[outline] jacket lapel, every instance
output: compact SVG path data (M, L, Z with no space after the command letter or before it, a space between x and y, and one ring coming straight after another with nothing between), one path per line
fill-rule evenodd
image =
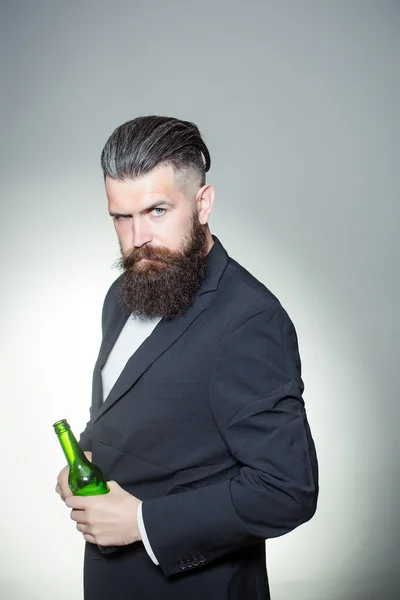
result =
M117 308L114 312L110 325L104 334L97 361L95 365L93 376L92 395L92 420L95 420L103 404L103 387L102 383L101 370L105 364L110 353L128 318L128 316L120 312Z
M103 342L95 369L93 384L93 407L96 413L92 415L94 423L122 396L130 389L150 366L156 360L171 347L174 342L178 339L206 308L210 298L204 295L217 289L220 278L227 265L229 257L217 238L213 236L214 244L208 256L208 271L194 302L190 308L182 315L172 320L161 320L150 335L141 345L128 361L105 401L102 403L102 393L101 370L128 317L117 311Z

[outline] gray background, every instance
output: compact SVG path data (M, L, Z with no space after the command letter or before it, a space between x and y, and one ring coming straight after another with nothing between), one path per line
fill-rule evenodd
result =
M67 417L78 434L88 415L92 370L100 338L100 311L106 288L118 274L111 268L119 250L107 211L99 164L101 148L115 126L140 114L162 114L195 121L204 135L213 159L209 180L217 191L210 227L233 256L277 295L295 322L300 342L308 413L319 455L321 474L320 504L315 519L285 537L268 542L268 564L273 600L357 600L399 598L399 518L398 401L399 277L398 225L399 219L399 2L391 1L248 1L53 1L17 0L1 4L2 105L1 162L1 277L0 346L2 486L1 499L0 598L6 600L81 599L82 540L52 489L63 459L50 425L56 420Z

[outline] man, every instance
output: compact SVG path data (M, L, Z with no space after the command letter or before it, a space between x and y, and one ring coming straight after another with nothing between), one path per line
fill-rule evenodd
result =
M103 339L94 372L91 417L79 441L91 460L101 468L110 482L109 495L88 498L72 497L67 482L67 467L59 475L56 490L71 510L71 517L86 541L84 576L85 600L188 600L264 600L270 598L265 562L265 539L287 533L314 516L318 491L316 455L302 400L303 385L295 330L286 312L273 294L227 254L218 239L210 233L208 222L215 193L204 177L210 166L209 152L195 124L163 116L140 117L115 129L102 151L102 165L109 208L121 249L122 274L112 285L105 298L102 317ZM102 554L97 545L119 547L114 553Z

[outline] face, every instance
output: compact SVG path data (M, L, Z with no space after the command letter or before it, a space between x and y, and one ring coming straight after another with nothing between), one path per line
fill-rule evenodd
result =
M197 187L193 179L181 180L181 173L177 177L172 166L159 168L140 178L118 181L106 178L106 188L109 209L120 244L122 256L120 263L123 273L119 294L121 302L127 312L143 318L160 317L172 318L183 312L192 303L206 273L207 261L206 256L213 243L207 224L213 200L212 186Z
M183 186L176 183L176 176L171 166L167 166L156 169L140 178L121 181L111 179L107 177L105 181L109 212L113 219L115 228L123 254L127 256L132 250L147 247L177 251L181 250L182 242L187 235L193 214L198 211L198 220L202 225L206 225L211 207L201 203L201 190L191 189L189 185ZM212 186L203 186L204 189Z

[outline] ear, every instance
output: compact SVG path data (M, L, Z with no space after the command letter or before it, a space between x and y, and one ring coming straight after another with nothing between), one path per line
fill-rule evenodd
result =
M207 225L209 217L213 204L215 195L215 191L212 185L207 184L199 189L198 193L196 195L196 207L199 221L201 225Z

